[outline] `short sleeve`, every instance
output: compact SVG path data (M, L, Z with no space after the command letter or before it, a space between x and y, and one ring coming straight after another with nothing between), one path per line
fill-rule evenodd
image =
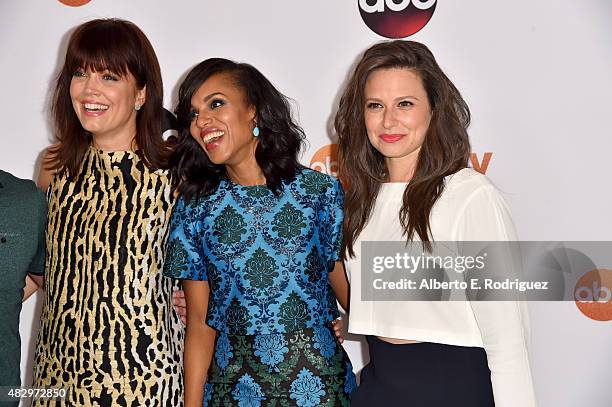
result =
M171 217L169 234L167 243L166 256L164 267L164 275L171 278L195 280L207 280L204 258L202 254L202 247L199 235L199 229L197 226L197 211L195 207L187 203L180 197L177 201Z
M529 325L527 305L524 301L471 301L470 305L479 328L491 373L495 405L501 407L512 407L516 406L535 407L536 403L528 349L529 337ZM457 221L455 231L456 241L515 241L517 237L514 225L507 205L495 187L489 184L478 188L468 197Z
M35 211L33 221L36 222L36 227L35 236L37 243L37 247L36 252L29 265L28 272L35 275L44 275L46 249L45 245L46 241L45 230L46 232L47 214L47 203L43 192L36 188L35 193Z
M333 178L330 186L326 189L322 198L322 205L319 218L320 224L320 228L321 242L325 258L330 264L340 259L340 252L342 245L343 214L344 194L341 184L337 179Z

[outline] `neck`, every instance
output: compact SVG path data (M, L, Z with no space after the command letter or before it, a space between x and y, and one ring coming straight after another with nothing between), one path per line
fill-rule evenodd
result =
M131 151L137 149L135 139L136 131L135 126L132 131L124 132L121 134L92 134L92 146L97 149L110 152L115 151Z
M131 142L107 142L104 140L98 140L94 137L92 142L92 146L97 149L108 152L119 151L130 151L134 150Z
M258 166L254 156L253 155L252 160L240 162L239 164L233 165L226 165L226 172L231 181L242 186L249 186L262 185L266 183L266 179L260 167Z
M388 174L388 182L409 182L412 178L416 169L417 160L418 156L418 150L409 156L398 158L386 158L386 163Z

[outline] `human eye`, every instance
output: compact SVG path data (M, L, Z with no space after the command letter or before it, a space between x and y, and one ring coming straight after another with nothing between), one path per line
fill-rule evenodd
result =
M102 79L108 81L118 81L119 79L119 77L113 73L107 72L102 75Z
M84 70L79 68L80 69L76 69L72 74L73 77L77 78L81 77L85 77L86 76Z
M370 102L366 103L366 108L372 110L382 108L382 106L380 103L376 102Z
M225 103L225 101L221 99L213 99L210 103L210 107L211 109L215 109L224 105Z
M400 101L398 104L399 107L410 107L414 105L414 103L408 100L402 100L404 101Z

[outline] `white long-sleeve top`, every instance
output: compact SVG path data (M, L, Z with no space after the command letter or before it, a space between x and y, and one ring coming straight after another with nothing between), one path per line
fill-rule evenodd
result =
M408 340L472 347L483 347L487 355L496 407L536 407L528 350L529 334L529 324L526 304L522 302L462 301L363 301L361 297L361 241L405 241L399 219L399 214L406 183L386 183L381 186L370 220L355 242L355 256L345 263L351 286L351 295L348 332ZM457 242L464 241L516 241L516 232L507 206L498 191L484 175L468 168L445 178L445 189L433 208L430 218L431 233L435 241Z

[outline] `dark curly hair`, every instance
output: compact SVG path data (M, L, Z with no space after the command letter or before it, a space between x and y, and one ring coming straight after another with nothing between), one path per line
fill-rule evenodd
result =
M368 221L382 183L389 181L384 157L370 143L367 136L364 115L365 100L364 91L367 79L372 72L383 69L398 68L411 70L418 75L427 93L432 112L431 121L418 157L414 174L404 192L399 218L407 241L413 240L416 232L427 250L431 250L430 235L430 214L435 203L443 192L445 177L467 167L471 149L467 131L470 121L470 112L467 104L458 90L438 65L432 53L425 45L412 41L396 40L377 44L366 50L350 77L340 101L334 124L339 140L339 175L348 185L345 201L343 256L354 256L354 243Z
M190 71L180 86L178 95L179 99L175 112L177 116L179 137L175 150L170 159L170 163L174 189L187 200L214 192L223 177L227 176L225 166L212 163L200 146L190 134L191 114L192 110L191 101L192 96L207 79L218 74L229 74L245 94L247 104L255 107L257 123L260 130L255 155L256 160L266 179L266 186L277 195L282 191L283 183L293 180L300 166L298 156L304 144L305 135L302 129L293 119L288 99L260 72L251 65L220 58L211 58L200 63Z

